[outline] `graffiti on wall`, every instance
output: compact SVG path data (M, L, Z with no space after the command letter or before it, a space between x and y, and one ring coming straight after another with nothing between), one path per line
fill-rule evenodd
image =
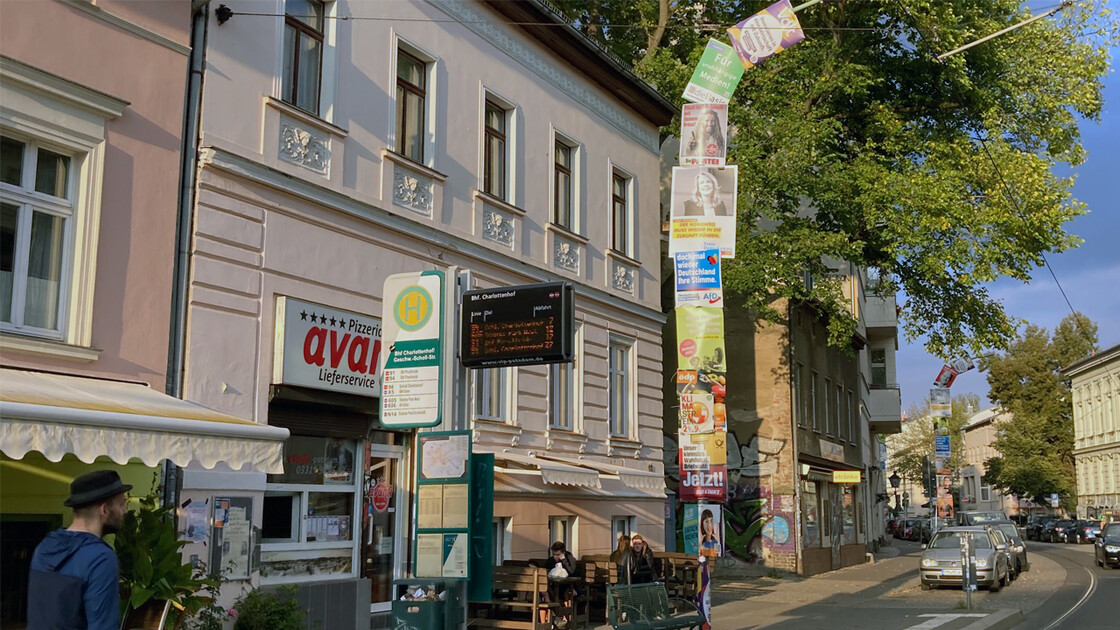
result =
M764 551L776 550L792 551L794 547L795 502L792 494L772 495L769 481L779 470L779 455L786 446L785 440L762 437L757 434L758 423L729 423L727 447L728 496L724 508L725 534L725 556L742 563L760 563L764 557ZM683 505L677 504L678 522L683 522ZM671 448L666 444L666 453L676 454L676 444ZM679 480L677 476L670 475L670 486ZM682 539L678 539L679 548L684 548ZM677 436L665 436L669 441Z

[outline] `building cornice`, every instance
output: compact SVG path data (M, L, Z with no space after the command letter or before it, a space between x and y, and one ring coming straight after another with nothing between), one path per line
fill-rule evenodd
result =
M1062 373L1071 378L1107 363L1120 359L1120 343L1088 357L1075 362L1061 369Z
M190 47L136 24L107 11L87 0L57 0L63 4L86 13L116 27L162 46L185 56L190 54Z
M519 257L493 250L474 241L445 232L432 225L388 212L347 195L277 170L222 148L210 146L200 149L200 166L213 168L306 200L337 212L352 216L383 228L422 239L445 249L459 252L467 256L499 265L524 277L527 282L571 282L570 278L533 265ZM650 325L660 328L666 320L667 315L656 309L622 299L606 291L580 283L573 283L576 294L583 298L630 316L644 320Z

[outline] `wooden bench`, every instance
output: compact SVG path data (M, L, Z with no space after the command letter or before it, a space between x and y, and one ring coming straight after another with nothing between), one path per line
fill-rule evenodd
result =
M655 552L653 557L660 562L662 576L666 585L666 589L671 597L691 601L695 601L698 585L697 577L700 567L698 558L694 555L675 552Z
M648 584L616 585L608 587L607 600L608 623L616 630L642 630L699 629L705 621L694 604L685 600L671 600L663 584L658 582ZM674 613L670 612L672 602L678 612Z
M548 610L550 618L562 605L558 602L545 602L545 594L548 590L548 578L546 569L536 567L503 565L492 568L491 600L484 602L469 602L469 626L481 628L502 628L526 630L551 630L553 622L540 623L540 610Z

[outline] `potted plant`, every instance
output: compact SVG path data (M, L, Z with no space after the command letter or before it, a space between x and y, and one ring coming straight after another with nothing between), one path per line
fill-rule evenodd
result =
M159 500L159 488L155 485L147 496L140 499L139 508L125 515L121 528L115 537L114 544L120 567L122 629L157 629L166 607L174 621L165 625L175 629L183 619L192 615L209 602L209 598L197 594L202 588L213 585L214 580L206 579L189 564L183 563L180 549L187 543L178 539L171 506L161 506Z

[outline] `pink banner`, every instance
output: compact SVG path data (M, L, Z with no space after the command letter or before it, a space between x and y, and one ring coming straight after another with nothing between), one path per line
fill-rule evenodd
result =
M778 53L803 40L804 36L789 0L782 0L740 22L727 30L732 44L744 68L750 69L765 59Z

